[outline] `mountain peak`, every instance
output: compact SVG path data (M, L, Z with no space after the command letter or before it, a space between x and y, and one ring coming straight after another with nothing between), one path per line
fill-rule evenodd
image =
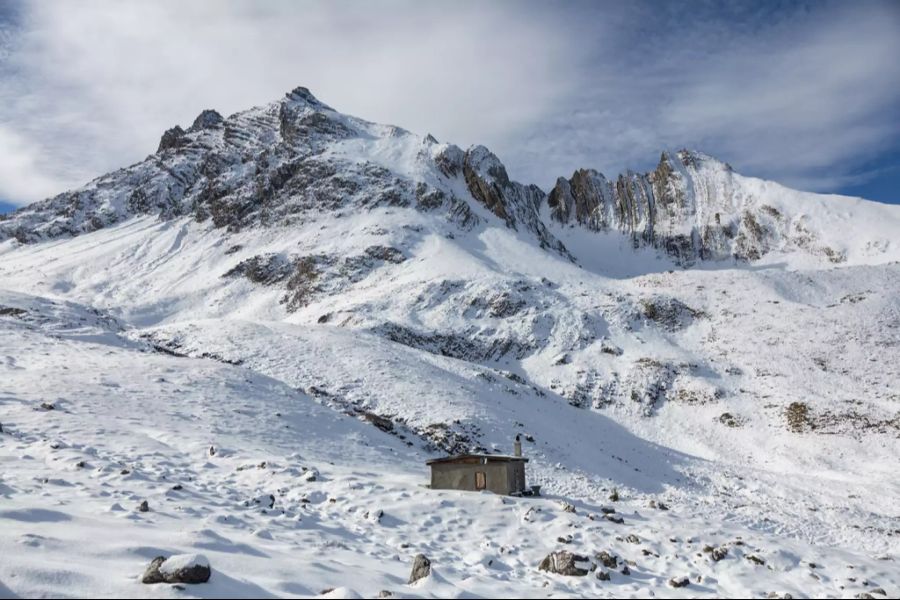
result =
M287 100L297 103L303 103L313 107L329 109L331 108L324 104L313 95L309 89L303 86L296 87L285 95Z
M220 113L212 109L205 109L196 118L191 126L189 131L194 131L213 128L223 123L224 120Z

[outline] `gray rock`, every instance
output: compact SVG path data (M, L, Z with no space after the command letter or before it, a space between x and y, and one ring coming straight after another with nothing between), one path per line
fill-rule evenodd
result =
M606 551L602 551L596 554L595 553L595 558L604 566L608 568L613 569L617 568L618 562L618 558L617 556Z
M672 577L668 582L669 586L675 588L679 588L688 586L690 582L689 577L685 576Z
M412 584L421 579L427 577L431 574L431 560L421 553L416 555L414 559L411 574L407 583Z
M578 567L578 563L589 563L588 557L580 555L567 551L557 551L551 553L543 559L538 568L540 570L562 575L571 576L584 576L588 574L589 568Z

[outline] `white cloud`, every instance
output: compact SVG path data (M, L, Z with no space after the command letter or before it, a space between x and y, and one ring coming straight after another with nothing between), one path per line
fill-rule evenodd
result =
M625 168L648 168L663 148L694 147L731 162L740 171L815 190L832 190L859 178L859 167L896 143L900 133L900 25L900 12L896 5L856 3L852 5L823 5L817 14L749 15L747 22L731 22L705 13L658 17L639 15L652 23L645 45L637 33L612 38L599 52L606 58L581 67L586 85L533 136L523 155L524 171L537 173L544 180L587 164L615 173ZM552 157L551 170L542 173L548 155ZM552 140L549 150L541 141Z
M275 99L296 85L304 85L333 107L371 120L392 123L462 145L485 143L499 154L515 177L545 185L579 167L590 166L611 173L650 166L664 147L694 146L731 162L738 170L813 189L829 189L860 176L860 165L896 141L900 132L900 13L893 4L816 5L785 10L763 6L733 7L621 3L547 5L526 3L392 3L204 1L206 2L38 2L24 5L9 54L0 68L0 192L21 203L80 184L104 172L139 160L154 150L162 131L176 123L187 125L203 108L215 108L226 114Z
M31 145L28 140L0 126L0 146L3 150L0 160L0 199L10 198L15 199L36 200L50 196L59 191L58 181L45 175L41 166L40 155L38 149Z

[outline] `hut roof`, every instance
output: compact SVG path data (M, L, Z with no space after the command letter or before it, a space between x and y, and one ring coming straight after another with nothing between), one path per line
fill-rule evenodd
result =
M529 462L528 458L518 456L490 454L462 454L460 455L450 456L426 461L426 465L430 465L444 463L452 463L456 462L470 464L486 464L489 462Z

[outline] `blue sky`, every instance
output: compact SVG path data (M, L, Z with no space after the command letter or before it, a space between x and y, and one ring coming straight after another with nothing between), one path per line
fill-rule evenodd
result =
M177 123L186 125L205 107L227 114L272 100L301 84L336 109L461 144L483 143L497 153L515 178L548 188L557 177L588 166L609 174L652 167L663 149L696 148L730 163L741 173L772 179L803 190L852 194L884 202L900 202L900 32L900 3L896 2L532 2L460 2L453 6L403 1L373 3L327 2L172 1L143 2L94 0L75 2L0 1L0 211L78 186L102 173L139 161L155 150L161 132Z

